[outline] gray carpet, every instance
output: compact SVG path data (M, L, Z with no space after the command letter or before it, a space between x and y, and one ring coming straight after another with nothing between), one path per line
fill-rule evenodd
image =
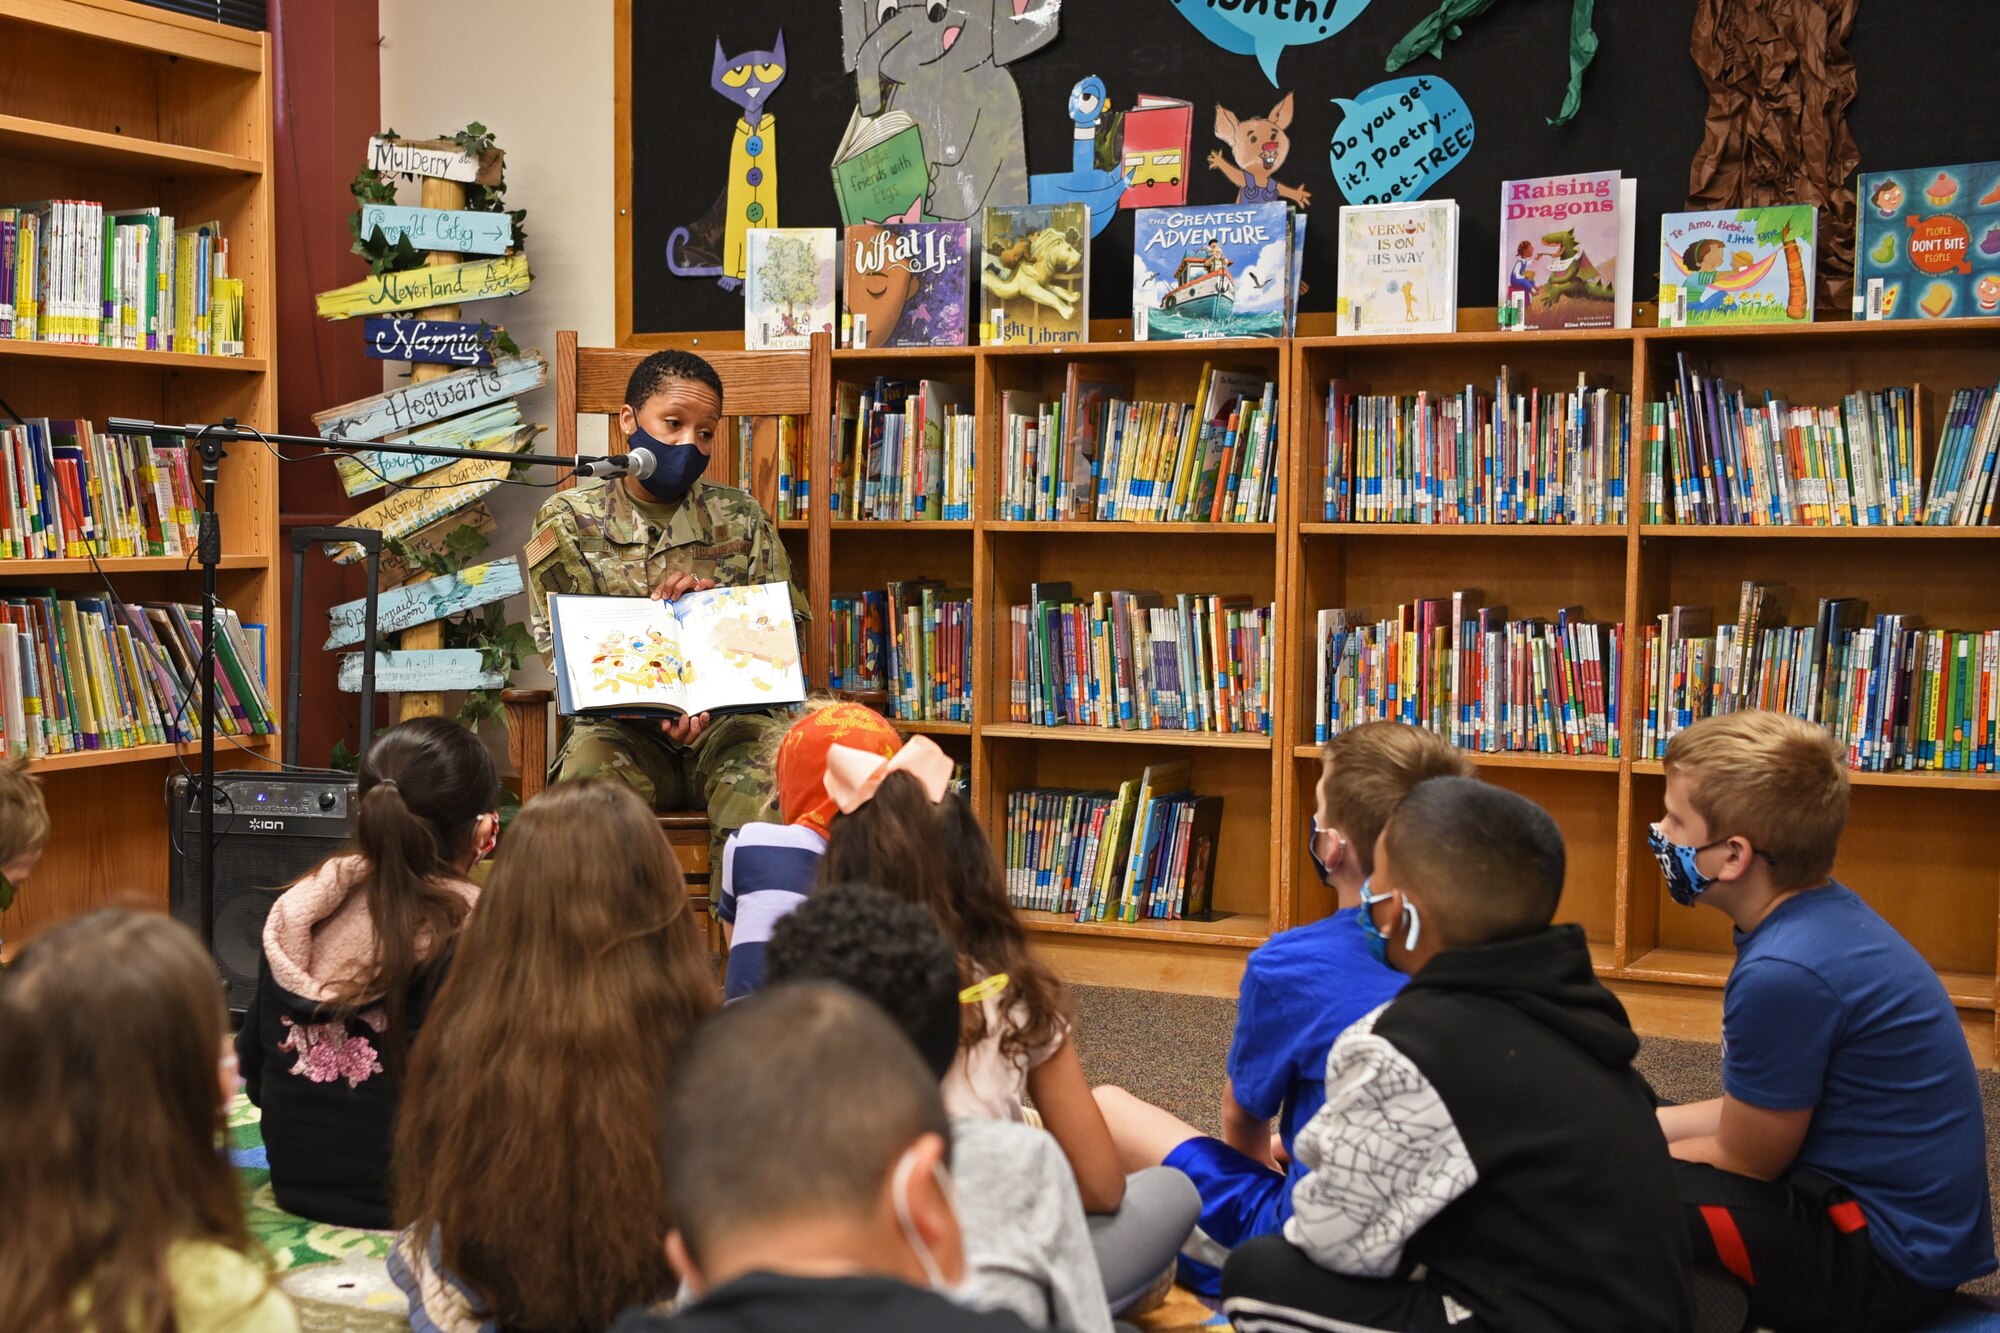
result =
M1219 1101L1235 1014L1234 1000L1079 986L1073 988L1079 1052L1090 1083L1116 1083L1211 1134L1219 1133ZM1709 1043L1656 1038L1644 1038L1636 1064L1661 1097L1678 1103L1720 1096L1720 1047ZM1988 1134L1988 1185L2000 1198L2000 1133L2000 1071L1984 1070L1979 1074ZM2000 1273L1967 1288L1980 1294L2000 1296Z

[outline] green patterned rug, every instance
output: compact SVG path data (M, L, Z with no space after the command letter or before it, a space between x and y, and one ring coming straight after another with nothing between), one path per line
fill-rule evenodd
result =
M239 1093L229 1112L229 1150L243 1185L248 1228L252 1237L266 1248L281 1283L298 1306L304 1333L382 1333L407 1327L405 1298L389 1281L383 1263L394 1233L343 1228L310 1221L279 1209L273 1194L261 1129L261 1112Z

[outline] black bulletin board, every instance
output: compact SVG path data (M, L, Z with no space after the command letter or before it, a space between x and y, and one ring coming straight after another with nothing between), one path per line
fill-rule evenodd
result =
M1640 182L1638 299L1650 299L1658 216L1684 206L1690 159L1700 142L1707 95L1689 55L1690 0L1596 0L1600 53L1585 78L1582 112L1565 127L1545 124L1560 105L1566 73L1570 0L1502 0L1438 60L1423 58L1400 73L1440 75L1454 85L1473 112L1477 139L1468 157L1425 195L1461 203L1460 304L1494 302L1501 180L1569 171L1618 170ZM779 222L787 226L838 226L828 163L856 102L853 78L842 70L838 0L631 0L619 58L629 62L630 246L618 279L630 284L631 334L741 329L741 293L668 273L663 252L670 231L703 215L722 190L736 108L709 88L716 39L728 53L769 47L783 28L789 72L768 105L780 128ZM1342 112L1330 102L1384 81L1383 57L1437 0L1374 0L1352 25L1326 42L1285 51L1274 90L1253 57L1221 51L1176 12L1171 0L1066 0L1057 41L1010 67L1021 93L1029 172L1062 170L1070 156L1069 89L1089 73L1104 78L1115 110L1142 93L1178 96L1196 104L1189 203L1229 202L1234 188L1206 164L1216 103L1244 116L1266 114L1286 90L1295 94L1291 157L1276 179L1308 187L1316 223L1307 232L1306 311L1332 308L1334 211L1345 201L1335 184L1327 147ZM1851 43L1860 90L1848 116L1867 169L2000 158L2000 89L1987 66L2000 44L2000 7L1991 0L1862 0ZM1092 317L1122 318L1129 314L1132 222L1122 213L1092 244Z

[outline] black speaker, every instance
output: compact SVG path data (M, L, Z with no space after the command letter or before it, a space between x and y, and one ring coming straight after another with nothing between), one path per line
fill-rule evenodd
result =
M177 775L170 785L171 821L170 908L174 916L198 932L218 962L232 1012L242 1013L256 989L265 920L275 897L308 869L346 844L352 829L356 776L339 772L275 775L238 771L216 775L213 797L215 869L212 920L200 920L201 861L211 850L201 845L198 781Z

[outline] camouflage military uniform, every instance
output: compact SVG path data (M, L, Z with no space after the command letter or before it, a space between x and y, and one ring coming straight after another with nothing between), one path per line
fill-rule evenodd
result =
M762 508L744 491L700 481L678 502L638 504L615 479L558 493L542 506L526 549L533 633L546 661L551 655L548 593L646 596L667 576L680 571L727 586L791 581L789 556ZM712 873L720 875L723 841L744 823L779 819L776 789L768 749L791 719L790 709L717 716L690 747L673 744L653 721L565 718L549 781L602 774L624 781L658 810L707 808L712 834ZM805 599L793 584L792 598L799 621L808 619Z

